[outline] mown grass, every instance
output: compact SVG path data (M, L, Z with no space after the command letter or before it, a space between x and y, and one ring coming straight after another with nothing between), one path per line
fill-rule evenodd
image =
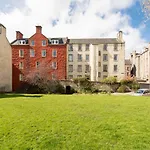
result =
M101 150L150 150L150 97L111 96L101 95L71 95L67 96L63 95L40 95L42 96L34 95L0 95L0 149L4 150L6 149L25 150L29 149L40 150Z

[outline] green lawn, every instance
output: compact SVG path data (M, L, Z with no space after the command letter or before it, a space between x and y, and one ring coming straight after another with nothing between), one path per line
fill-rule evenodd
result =
M67 96L63 95L43 95L39 96L35 95L0 95L0 149L3 150L7 149L28 150L32 149L37 150L101 150L150 150L150 97L140 97L118 96L94 95L71 95Z

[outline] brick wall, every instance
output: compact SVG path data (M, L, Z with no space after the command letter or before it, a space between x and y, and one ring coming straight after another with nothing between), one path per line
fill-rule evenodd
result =
M49 72L49 79L52 79L52 74L53 72L56 76L56 79L60 80L65 79L66 79L66 64L67 46L65 45L50 45L48 44L48 40L44 35L39 32L37 32L30 38L29 39L29 45L12 45L12 54L13 72L13 77L12 81L13 85L13 91L14 91L19 88L22 82L20 81L19 80L19 74L23 74L25 78L29 73L30 72L31 74L31 72L36 70L36 63L37 61L41 63L39 64L43 64L50 67L46 67L43 69L48 69L47 72ZM57 62L57 68L52 70L51 65L53 61ZM52 57L52 51L53 49L57 50L57 57L55 58ZM19 51L20 49L24 50L24 57L19 57ZM30 57L30 49L33 49L35 52L35 57ZM23 62L24 66L23 65L23 69L19 69L19 62ZM46 50L46 57L42 57L42 50ZM29 46L32 40L35 42L35 46ZM42 46L42 40L46 40L46 46Z

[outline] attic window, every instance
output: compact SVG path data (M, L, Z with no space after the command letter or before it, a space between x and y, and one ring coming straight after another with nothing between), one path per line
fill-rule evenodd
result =
M59 44L59 41L57 40L52 40L52 44Z

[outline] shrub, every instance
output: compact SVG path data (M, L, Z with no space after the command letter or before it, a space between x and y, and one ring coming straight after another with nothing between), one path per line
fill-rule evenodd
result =
M110 85L117 83L117 78L115 77L108 77L104 79L100 82L107 84L112 84Z
M135 82L134 82L131 87L131 89L136 91L136 89L137 91L140 87L139 83Z
M130 92L129 88L125 85L122 85L118 88L117 92L121 93Z
M86 92L87 93L92 91L92 83L86 78L75 78L77 79L73 79L73 82L77 85L78 89L78 92L83 93L81 92Z

